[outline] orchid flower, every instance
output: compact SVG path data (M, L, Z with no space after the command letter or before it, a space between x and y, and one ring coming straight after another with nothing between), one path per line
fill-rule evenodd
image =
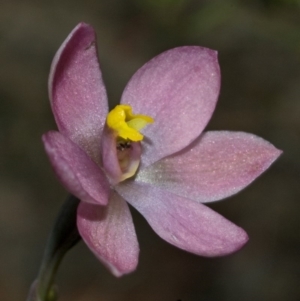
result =
M59 131L51 131L43 135L45 149L57 176L67 190L81 200L77 213L77 226L82 239L97 257L114 275L119 276L134 271L138 262L139 247L130 211L127 202L140 212L159 236L177 247L192 253L209 257L229 254L241 248L249 240L246 232L203 204L226 198L238 192L249 184L268 168L281 152L268 142L250 133L225 131L203 131L211 117L216 105L220 88L220 72L216 51L196 46L178 47L162 53L148 62L135 73L125 88L119 105L109 112L106 90L103 81L97 54L96 36L93 27L80 22L72 31L57 52L52 64L49 81L49 92L52 109Z

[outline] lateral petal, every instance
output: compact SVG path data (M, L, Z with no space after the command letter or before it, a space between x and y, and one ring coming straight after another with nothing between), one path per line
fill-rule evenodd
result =
M154 123L146 127L143 131L145 137L143 146L144 148L142 162L146 166L166 156L176 152L184 148L199 136L210 119L215 107L219 93L220 85L220 73L216 51L196 46L186 46L172 49L157 56L140 68L132 77L126 87L122 96L121 103L132 105L133 111L139 114L144 114L154 118Z
M53 112L60 132L78 144L97 162L100 163L100 141L102 130L108 110L107 96L105 87L103 81L97 54L96 37L94 30L91 26L84 23L81 23L76 26L63 43L57 52L52 63L49 79L49 94Z
M238 192L247 186L253 181L262 173L277 159L281 152L270 143L263 139L254 135L242 132L218 131L213 131L205 133L190 146L176 154L163 159L146 168L142 168L138 173L135 181L151 184L176 194L202 203L216 201L230 196Z
M58 132L51 131L43 135L42 137L45 149L54 170L57 176L67 190L81 200L89 203L105 205L107 204L110 192L110 186L104 173L88 155L76 144Z
M182 249L195 254L210 257L226 255L238 250L247 242L248 237L244 230L229 221L211 209L202 204L190 200L149 185L132 182L117 185L117 190L122 196L143 215L156 233L162 238L168 242Z
M130 211L126 203L115 191L111 196L107 206L92 205L83 202L79 205L78 210L77 223L79 232L86 244L96 256L114 275L118 277L131 272L135 270L138 263L139 247Z

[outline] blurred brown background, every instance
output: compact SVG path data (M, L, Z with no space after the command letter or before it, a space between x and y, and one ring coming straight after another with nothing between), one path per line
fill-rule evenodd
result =
M56 128L47 98L47 79L51 61L60 44L78 22L84 21L93 25L97 32L101 64L111 104L117 103L126 83L134 72L149 59L167 49L182 45L200 45L218 50L222 74L222 88L218 106L208 128L244 131L254 133L265 138L284 151L283 156L261 177L243 192L223 202L212 204L213 208L245 229L249 233L250 241L241 251L228 257L212 259L198 257L172 247L157 237L139 214L133 212L141 249L140 263L136 272L119 280L111 276L82 243L72 249L61 266L57 282L60 288L60 300L85 301L90 300L113 301L189 301L234 300L293 301L300 300L299 216L300 198L300 2L291 0L228 0L84 0L37 1L31 0L3 0L0 5L0 197L1 204L0 217L0 301L25 300L29 286L36 276L47 236L57 212L67 194L54 176L40 140L42 133Z

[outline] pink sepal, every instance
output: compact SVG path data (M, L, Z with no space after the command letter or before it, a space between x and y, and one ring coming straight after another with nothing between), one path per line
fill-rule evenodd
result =
M91 26L84 23L79 23L73 30L66 39L57 52L52 63L49 79L49 94L53 112L58 127L60 132L75 142L89 154L96 162L100 163L100 142L102 130L108 110L108 105L106 91L102 78L97 54L96 37L94 30Z
M54 170L59 179L68 191L83 201L95 204L107 205L110 192L110 186L104 173L96 163L76 144L58 132L50 131L42 136L45 149Z
M85 203L80 203L78 208L77 223L78 229L80 234L87 245L96 256L114 275L118 277L131 272L135 270L138 263L139 248L135 231L130 211L126 203L117 193L113 193L110 198L107 206L102 206L92 205Z
M245 231L232 223L211 209L204 205L162 190L145 184L130 183L117 185L116 189L123 197L143 215L156 233L162 238L168 242L182 249L195 254L209 257L226 255L238 250L247 242L248 237Z
M213 131L205 133L192 144L180 152L176 154L163 159L146 168L141 169L137 175L136 181L150 184L169 191L173 193L202 203L206 202L210 202L226 198L238 192L247 186L269 167L278 157L282 152L276 148L269 142L252 134L241 132L219 131Z
M220 86L220 72L217 57L217 52L206 48L195 46L187 46L171 49L155 57L139 69L133 76L128 83L124 91L120 103L132 105L134 113L148 115L154 118L155 122L144 129L143 133L145 136L143 147L142 164L146 166L166 156L174 153L184 148L200 135L203 130L210 119L215 107L218 98Z

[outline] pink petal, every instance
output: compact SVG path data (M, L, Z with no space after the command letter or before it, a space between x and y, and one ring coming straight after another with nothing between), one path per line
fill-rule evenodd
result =
M138 184L133 182L129 184L121 184L117 186L117 191L133 206L144 216L150 225L159 236L168 242L180 248L195 254L209 257L225 255L233 252L241 248L247 242L248 237L244 230L238 227L220 215L204 205L159 189L159 188L144 184Z
M261 138L251 134L241 132L215 131L205 133L190 146L175 155L163 159L146 168L140 170L136 178L137 181L151 184L181 196L201 202L209 202L219 200L235 194L248 185L270 166L278 157L282 153L271 144Z
M103 167L110 179L111 184L114 185L134 175L139 165L142 151L140 142L132 142L131 145L129 154L128 159L128 166L125 171L121 169L118 157L117 144L116 137L114 133L105 125L104 129L101 142L102 156Z
M145 114L154 118L156 122L147 126L143 132L146 136L142 161L143 165L148 165L164 157L182 149L199 136L210 119L216 104L220 87L220 72L216 52L212 50L196 46L186 46L177 48L164 52L147 63L135 73L129 82L123 94L121 103L132 105L134 113L139 114Z
M113 133L113 132L109 130L107 126L105 126L103 132L101 142L102 163L105 170L109 177L111 182L113 185L119 182L120 177L121 179L122 172L120 168L117 156L116 138Z
M80 199L89 203L105 205L107 204L110 192L110 187L105 175L103 172L81 148L73 142L58 132L51 131L43 135L43 140L46 152L48 155L55 172L59 179L69 192L73 194Z
M100 206L83 203L79 204L77 222L79 232L86 244L101 262L116 276L120 276L131 272L135 270L138 263L139 248L135 231L130 212L127 204L117 193L113 193L109 200L108 206Z
M91 26L80 22L73 30L61 46L56 54L52 63L49 81L49 93L53 112L60 132L81 146L96 162L100 162L100 140L102 131L108 110L107 97L106 92L101 73L97 55L96 38L94 30Z

